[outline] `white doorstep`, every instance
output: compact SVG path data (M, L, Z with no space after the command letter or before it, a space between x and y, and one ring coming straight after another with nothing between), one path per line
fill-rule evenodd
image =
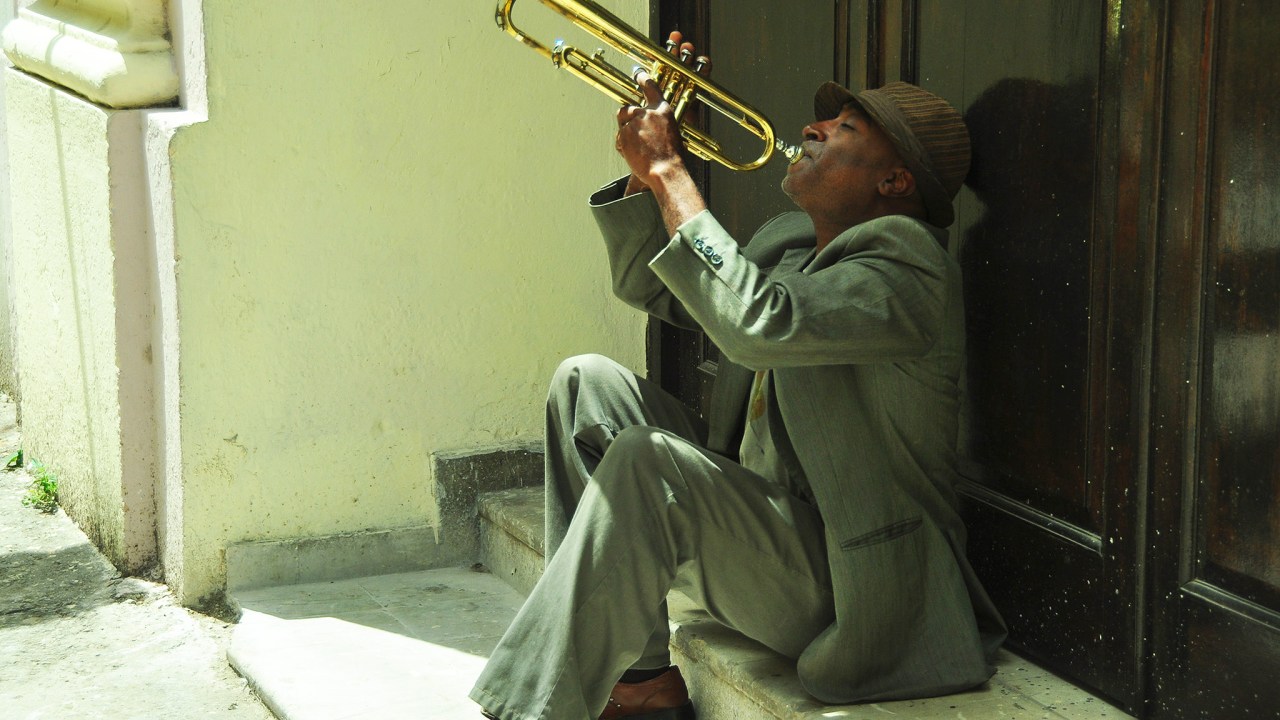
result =
M228 651L230 661L281 720L480 720L479 708L466 697L494 645L523 602L523 596L493 574L465 569L445 569L239 592L234 599L244 611ZM673 654L698 700L701 720L1100 720L1123 720L1129 716L1031 663L1002 651L996 676L980 689L940 698L858 705L824 706L803 693L790 662L715 623L678 592L669 599L674 634Z
M445 569L244 591L234 597L244 613L233 632L228 657L233 667L245 677L280 720L421 720L428 718L480 720L480 712L467 694L496 643L523 601L522 596L491 574L463 569Z

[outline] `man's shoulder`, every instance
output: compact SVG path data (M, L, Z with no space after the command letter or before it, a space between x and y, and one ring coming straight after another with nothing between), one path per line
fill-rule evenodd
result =
M906 215L887 215L863 222L848 229L833 241L832 245L842 248L846 252L892 248L902 251L941 258L947 256L947 231Z
M789 249L813 247L816 242L814 227L810 217L802 212L786 212L774 217L763 225L756 232L748 244L747 255L757 262L770 259L776 259Z
M791 211L779 214L768 221L757 230L753 240L785 241L789 239L800 240L807 240L811 245L814 241L815 233L813 222L805 212Z

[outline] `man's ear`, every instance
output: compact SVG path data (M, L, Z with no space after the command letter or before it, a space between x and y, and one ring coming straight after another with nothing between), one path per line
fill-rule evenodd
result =
M883 196L892 198L903 197L908 197L914 194L916 189L916 183L913 175L910 170L902 166L898 166L892 170L892 174L883 179L878 186L878 190Z

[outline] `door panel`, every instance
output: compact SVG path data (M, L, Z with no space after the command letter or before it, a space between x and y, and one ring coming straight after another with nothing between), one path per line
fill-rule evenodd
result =
M1203 549L1205 571L1239 594L1275 600L1280 581L1280 421L1280 291L1280 153L1273 128L1280 127L1280 71L1273 62L1257 63L1274 50L1275 36L1268 34L1280 17L1273 3L1252 3L1223 5L1219 21L1214 102L1210 110L1208 281L1206 285L1205 369L1202 432L1200 436L1202 532L1198 540ZM1259 22L1269 14L1274 22Z
M708 407L719 352L702 333L681 329L651 318L647 332L647 366L650 377L704 417ZM678 30L703 54L708 51L708 10L703 0L665 0L658 3L658 20L654 29L655 39L664 42L672 30ZM707 163L689 155L690 171L703 195L709 194ZM705 130L705 119L695 105L691 116Z
M967 382L961 441L970 557L1011 627L1010 645L1125 706L1134 708L1139 698L1135 549L1130 543L1138 490L1132 466L1123 459L1138 456L1138 437L1123 396L1108 392L1119 372L1126 382L1133 368L1122 361L1134 347L1134 338L1112 336L1114 317L1108 317L1115 293L1132 294L1141 288L1141 274L1127 273L1117 286L1107 263L1132 243L1108 198L1120 177L1115 165L1099 161L1115 152L1114 138L1099 129L1120 111L1119 98L1105 83L1110 15L1107 6L1090 0L1027 3L1014 0L920 0L902 3L906 39L886 42L886 55L917 74L912 80L948 99L965 113L973 148L972 170L958 200L952 247L963 269L968 323ZM1122 422L1117 435L1111 419Z
M1155 652L1153 713L1159 717L1273 717L1280 700L1280 534L1280 254L1280 143L1273 130L1280 121L1280 71L1270 59L1280 21L1280 6L1259 0L1208 4L1197 11L1181 7L1173 22L1165 210L1158 328L1156 399L1160 416L1175 420L1155 433L1157 496L1176 500L1156 503L1154 518L1162 561L1155 567Z
M1091 255L1099 240L1093 233L1098 135L1096 131L1102 32L1102 7L1092 0L1055 2L1047 13L1044 4L1006 1L957 4L938 0L920 3L920 82L959 101L971 129L974 158L966 190L958 203L958 254L964 271L968 320L969 363L964 446L987 487L1098 534L1102 533L1101 495L1091 491L1088 471L1090 320L1099 310L1091 305ZM957 56L955 45L971 35L981 27L990 41Z
M741 0L731 3L710 3L710 45L716 65L715 78L769 117L778 137L793 145L801 141L803 127L813 121L813 95L820 84L832 78L835 38L832 9L821 3L798 3L783 5L771 0ZM786 159L779 156L762 168L748 173L730 171L715 163L711 166L709 202L719 221L744 245L754 231L771 217L796 208L779 188L787 167ZM756 156L760 141L732 132L731 122L712 117L710 128L744 156Z
M1134 259L1134 231L1118 232L1113 189L1122 172L1098 161L1119 142L1100 128L1119 116L1118 91L1105 95L1106 43L1119 15L1091 0L1063 0L1033 4L1004 0L852 0L796 18L804 4L754 0L749 8L707 10L717 77L777 120L795 112L797 128L810 120L812 90L833 75L857 87L900 79L918 82L964 109L974 127L974 188L962 190L950 248L965 269L970 328L968 395L963 426L971 557L1012 625L1012 645L1130 707L1137 701L1138 679L1133 537L1135 444L1129 394L1115 393L1116 405L1108 403L1111 360L1126 379L1137 356L1126 330L1137 324L1128 314L1113 328L1107 307L1130 299L1132 282L1115 292L1107 262L1112 256ZM744 176L711 169L708 191L714 212L742 238L785 204L769 169ZM712 370L707 346L680 340L694 352L676 364ZM784 7L790 25L780 22L777 10Z

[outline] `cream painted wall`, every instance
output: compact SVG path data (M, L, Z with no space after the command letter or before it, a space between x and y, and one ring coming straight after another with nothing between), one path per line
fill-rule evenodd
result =
M497 30L491 0L399 0L374 4L205 0L203 8L208 74L208 121L178 131L171 146L180 349L182 526L165 571L186 603L218 591L225 579L224 548L237 541L304 537L433 523L438 517L429 461L431 452L540 439L546 383L559 359L580 352L603 352L642 370L644 319L610 297L605 256L584 201L589 192L624 170L612 149L613 105ZM647 16L647 2L631 0L610 5L637 23Z
M21 401L25 456L44 463L58 475L60 503L117 566L128 572L144 572L155 564L157 548L154 459L156 426L152 411L153 348L148 339L153 315L150 289L155 273L149 246L142 151L142 111L110 111L31 74L7 69L5 75L5 142L9 148L10 197L0 199L0 212L8 208L6 245L14 325L12 359L24 391ZM13 23L5 26L6 39L22 37Z
M24 452L30 458L45 461L59 476L60 502L108 557L121 561L124 551L119 379L116 351L116 313L109 130L113 114L10 69L7 74L8 137L12 178L12 269L16 279L13 309L22 329L15 337L23 397Z
M11 242L9 172L5 122L6 115L5 90L6 83L4 70L11 65L5 57L0 56L0 391L8 394L16 400L19 392L16 375L12 300L11 259ZM0 27L12 19L16 10L14 0L0 0Z

